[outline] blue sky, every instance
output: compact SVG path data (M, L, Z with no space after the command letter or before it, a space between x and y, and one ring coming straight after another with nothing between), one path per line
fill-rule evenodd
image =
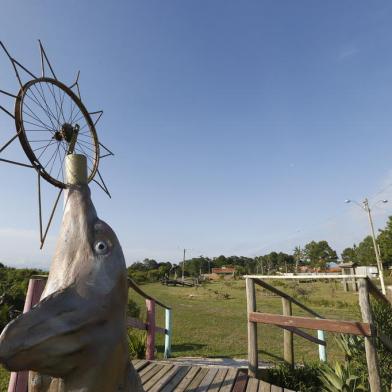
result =
M92 185L93 198L100 216L110 224L119 236L128 263L147 257L178 262L183 248L189 249L188 256L230 254L253 256L276 250L288 251L311 240L326 239L338 251L362 239L368 232L366 216L357 206L343 204L346 198L361 200L368 195L375 202L392 194L392 161L390 152L392 120L392 5L387 1L237 1L226 0L170 1L3 1L0 15L1 39L15 57L34 71L39 71L38 37L42 40L59 79L71 84L79 68L83 101L90 111L103 109L105 113L98 127L99 138L117 154L101 162L101 169L113 196L111 200ZM58 210L45 250L39 251L37 211L36 176L28 170L2 164L0 169L1 190L0 195L0 260L10 265L49 266L62 216ZM16 92L17 86L10 64L0 55L0 89ZM376 226L383 227L392 210L392 203L374 207ZM0 114L0 143L9 139L15 131L5 115ZM8 156L23 159L22 149L15 143ZM53 189L45 189L45 207L49 209ZM11 108L12 102L0 95L1 104Z

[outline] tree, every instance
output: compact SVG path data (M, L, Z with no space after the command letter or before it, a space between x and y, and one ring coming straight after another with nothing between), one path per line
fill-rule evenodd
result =
M305 257L304 250L299 246L294 247L293 256L295 260L295 272L298 272L298 265L304 261Z
M152 259L149 259L147 258L143 260L143 264L144 264L147 270L151 270L156 269L158 268L158 264L156 260Z
M388 265L392 265L392 217L391 215L388 219L386 226L383 230L380 230L377 241L379 245L381 253L381 257L383 264Z
M328 262L334 261L337 259L337 255L336 251L331 248L327 241L324 240L319 242L313 241L305 245L304 251L306 259L308 260L313 267L318 267L322 269L325 269Z
M349 247L344 249L341 254L341 259L342 257L343 262L347 263L352 262L357 262L357 246L354 244L352 248Z
M372 237L370 236L366 236L364 240L359 243L357 249L356 247L356 252L357 262L361 265L376 265L376 259L375 254Z

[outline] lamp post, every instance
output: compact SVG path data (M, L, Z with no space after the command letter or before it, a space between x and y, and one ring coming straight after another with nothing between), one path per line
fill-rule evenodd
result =
M384 280L383 269L379 248L376 239L372 217L371 213L371 209L367 198L362 202L362 205L357 202L353 200L345 200L345 203L350 203L352 202L356 204L367 213L368 216L370 229L373 242L376 259L379 272L379 276L381 285L382 292L385 296L386 293ZM386 203L389 201L387 200L381 200L378 202Z

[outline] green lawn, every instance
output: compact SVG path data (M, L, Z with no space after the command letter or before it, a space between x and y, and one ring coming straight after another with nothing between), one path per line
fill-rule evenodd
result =
M8 388L9 373L3 368L2 368L0 364L0 391L2 392L6 392Z
M167 287L158 283L143 285L142 289L152 296L169 305L173 308L173 357L184 356L229 357L247 358L247 335L246 312L245 283L242 279L238 281L208 283L199 288L176 287ZM329 318L351 320L359 320L358 295L352 292L344 293L339 282L315 282L301 283L295 287L295 282L282 282L273 282L281 290L291 294L322 315ZM258 325L259 343L259 360L282 360L283 349L282 344L283 331L273 326ZM295 336L295 361L312 361L318 359L318 346L299 337ZM281 298L267 296L261 289L257 288L257 309L261 311L281 314ZM328 359L341 359L342 355L334 343L333 334L327 334L327 351ZM8 383L8 373L0 367L0 391L6 391ZM145 314L144 300L131 290L130 294L133 299L142 306L143 318ZM157 322L158 326L164 326L164 311L158 306ZM157 342L158 356L162 356L163 348L163 337L159 336ZM294 305L293 310L294 315L306 315Z
M241 280L237 281L208 283L202 287L195 288L177 287L167 287L157 283L142 286L143 290L173 308L173 356L186 356L227 357L247 358L247 336L245 282ZM295 289L295 282L282 283L274 282L280 284L278 288L295 296L322 315L329 318L351 320L360 320L357 293L345 293L338 282L325 283L321 282L300 283ZM261 360L281 360L283 353L282 341L283 331L277 327L258 325L259 345L259 356ZM295 336L295 351L296 361L309 361L318 359L318 346L299 337ZM282 310L281 299L267 295L257 288L257 309L261 311L281 314ZM335 345L332 333L327 335L327 354L330 359L340 358L341 354ZM164 327L163 312L158 306L158 325ZM293 305L293 315L308 315ZM136 294L131 291L132 298L141 305L144 301ZM158 342L158 350L161 354L163 350L163 338L159 337ZM226 293L230 298L223 298Z

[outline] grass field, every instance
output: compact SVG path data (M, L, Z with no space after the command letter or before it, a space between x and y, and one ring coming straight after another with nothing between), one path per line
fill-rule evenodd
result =
M158 283L142 285L142 290L173 308L173 339L172 354L176 357L185 356L228 357L247 358L247 334L245 284L243 280L225 282L221 281L206 284L198 288L176 287L167 287ZM351 292L345 293L339 282L313 282L301 283L276 281L272 283L283 291L292 295L323 316L334 319L359 320L360 314L358 304L358 294ZM283 353L282 337L283 333L281 329L272 326L258 325L259 345L259 360L281 361ZM310 362L318 359L318 346L299 337L295 336L294 340L295 350L295 360L299 362L303 361ZM262 311L281 314L282 307L280 298L268 296L261 289L257 288L257 310ZM336 346L332 334L327 334L327 355L329 360L342 359L342 354ZM7 391L8 373L0 368L0 391ZM143 319L145 315L144 300L137 294L130 290L131 297L141 306ZM157 325L164 327L164 311L158 306L157 311ZM162 357L163 347L163 336L159 336L157 340L158 357ZM293 310L293 315L306 315L294 305Z
M142 287L149 294L167 304L173 307L173 356L187 356L228 357L247 358L247 334L245 284L244 280L234 281L209 283L199 288L168 287L158 284L149 284ZM312 282L296 284L295 282L273 282L282 290L294 296L325 317L336 319L359 320L360 315L359 311L357 294L352 292L345 293L338 282ZM259 325L259 355L261 360L282 360L283 351L282 344L283 331L276 327ZM318 359L318 346L299 337L294 336L296 361L309 361ZM257 288L257 306L259 311L282 314L281 298L268 296L261 289ZM341 357L331 334L327 334L327 354L330 359ZM164 326L163 311L158 306L158 326ZM159 337L158 342L158 355L163 352L163 338ZM293 305L293 315L307 315L302 311ZM137 294L131 294L133 299L142 305L143 301Z

